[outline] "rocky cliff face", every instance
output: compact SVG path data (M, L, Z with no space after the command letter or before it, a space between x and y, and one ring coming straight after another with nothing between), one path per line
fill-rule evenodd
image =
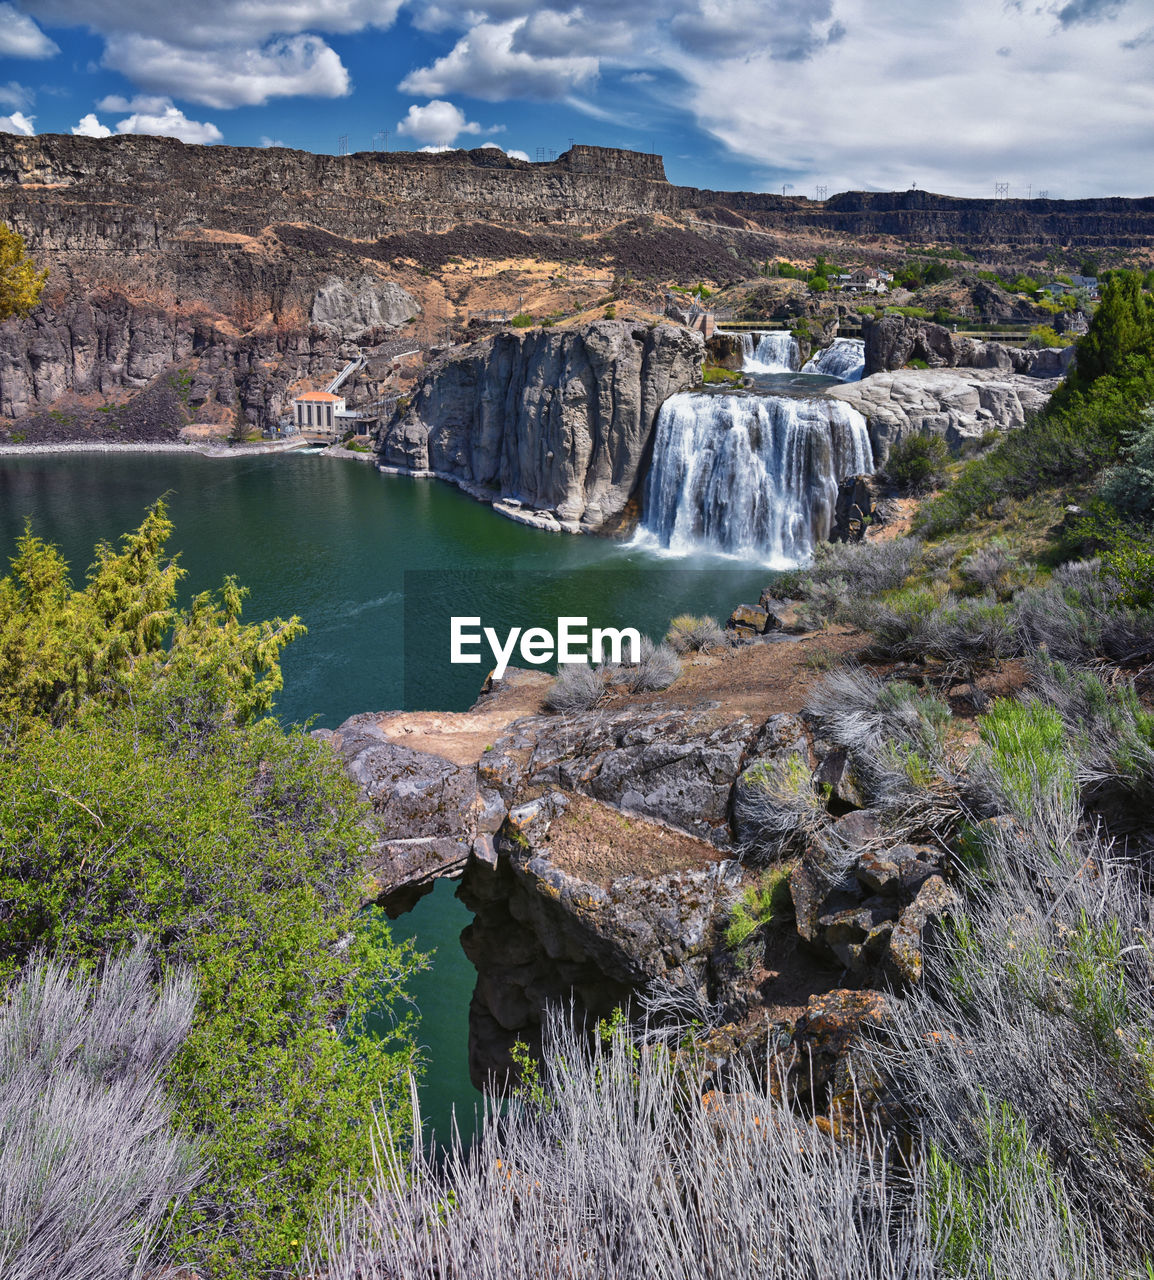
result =
M674 326L634 327L623 321L600 321L581 330L506 333L448 356L425 377L406 412L387 426L377 444L383 465L440 475L498 500L515 503L569 531L596 531L619 519L638 484L651 447L653 424L664 399L700 381L703 342L699 334Z
M976 249L1154 247L1154 200L1057 202L961 201L920 193L840 196L824 204L767 193L725 193L671 185L657 156L578 146L548 164L526 164L491 149L443 154L371 153L336 158L286 150L187 146L173 139L0 135L0 219L13 226L52 273L49 290L32 321L0 328L0 411L9 418L45 412L64 394L106 396L135 394L152 371L182 367L211 381L205 413L236 416L238 426L265 427L282 412L294 382L331 376L349 340L374 349L401 333L430 344L476 312L515 305L528 287L537 314L580 311L603 296L608 274L656 280L676 275L734 280L753 274L768 253L809 255L828 233L868 243L870 255L930 239ZM549 481L543 496L581 505Z
M905 369L875 374L860 381L831 388L827 394L850 404L867 419L875 466L882 469L893 447L907 435L941 435L955 450L968 440L979 438L987 432L1018 428L1047 402L1061 379L1027 376L995 369Z
M997 369L1006 372L1046 378L1061 377L1067 372L1074 355L1074 347L1038 350L1008 346L994 341L985 342L953 333L943 325L912 317L887 315L879 317L863 317L862 334L865 346L865 375L899 369L915 360L923 361L931 368Z

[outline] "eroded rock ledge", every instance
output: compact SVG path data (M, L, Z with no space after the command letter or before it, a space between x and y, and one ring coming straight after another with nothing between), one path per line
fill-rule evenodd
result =
M370 897L403 911L439 876L462 877L459 895L476 915L461 940L479 975L470 1010L470 1071L478 1086L507 1073L514 1040L535 1044L546 1004L571 1001L578 1016L603 1017L624 1000L660 987L721 1011L729 1026L710 1042L720 1061L755 1042L764 1062L767 1034L796 1061L821 1058L814 1080L833 1089L837 1065L822 1046L827 1040L845 1050L862 1019L875 1021L886 1002L875 990L920 980L922 934L954 901L940 852L888 838L878 815L840 779L832 788L834 841L816 840L788 861L792 912L755 936L756 953L738 954L724 936L736 903L761 873L746 863L737 796L767 770L799 770L816 781L836 774L838 764L799 713L809 677L804 662L810 639L778 643L764 637L697 659L666 695L620 695L603 707L565 717L541 712L547 675L512 671L467 713L391 713L357 716L324 736L337 750L376 812ZM827 851L840 849L835 868ZM844 634L834 644L853 647Z

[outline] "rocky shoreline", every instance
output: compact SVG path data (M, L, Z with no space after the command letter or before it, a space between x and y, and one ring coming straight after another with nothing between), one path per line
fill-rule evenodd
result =
M687 661L686 673L662 695L614 695L606 705L564 716L542 709L548 675L512 669L465 713L393 712L355 716L334 731L317 731L334 748L374 811L370 898L393 912L405 911L440 878L460 879L459 895L476 917L461 940L479 975L470 1008L469 1069L478 1087L507 1076L516 1039L536 1046L547 1005L573 1002L579 1017L606 1018L617 1005L663 992L715 1013L719 1029L711 1053L765 1052L767 1035L785 1051L816 1053L815 1086L828 1101L838 1065L863 1022L879 1018L889 991L920 980L923 939L955 901L941 849L887 829L841 745L824 738L805 707L818 680L816 654L849 654L861 641L842 629L783 646L748 638ZM781 856L788 913L760 951L736 952L725 939L736 905L762 881L764 863L750 838L744 797L774 776L822 780L827 809L815 813L814 836Z

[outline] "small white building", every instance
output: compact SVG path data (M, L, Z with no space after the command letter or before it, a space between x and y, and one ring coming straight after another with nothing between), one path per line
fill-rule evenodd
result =
M344 425L337 417L346 413L346 403L344 398L328 391L309 391L293 399L293 417L297 432L317 432L336 435L340 433Z

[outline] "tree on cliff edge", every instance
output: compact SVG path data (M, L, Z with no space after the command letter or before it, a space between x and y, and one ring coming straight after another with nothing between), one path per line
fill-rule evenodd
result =
M37 270L31 258L26 255L23 238L4 224L0 224L0 321L19 315L26 315L38 302L48 275L48 269Z

